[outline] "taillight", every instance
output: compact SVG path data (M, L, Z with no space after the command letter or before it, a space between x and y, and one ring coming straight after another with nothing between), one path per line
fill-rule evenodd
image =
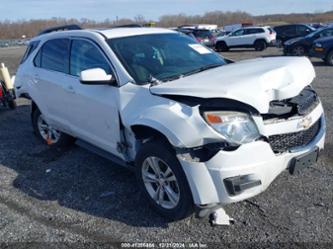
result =
M3 90L0 82L0 99L3 98Z

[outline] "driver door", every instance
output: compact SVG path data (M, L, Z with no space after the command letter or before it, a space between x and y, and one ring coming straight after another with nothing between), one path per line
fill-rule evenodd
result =
M118 108L117 102L118 88L110 85L84 85L80 83L80 74L83 70L95 68L101 68L108 74L112 74L111 66L103 52L95 43L87 39L75 38L71 40L69 82L71 89L71 94L70 103L68 107L70 115L68 117L73 130L78 137L96 146L121 157L122 156L117 150L117 144L120 140L120 134Z
M242 45L244 37L244 29L241 29L237 30L232 33L231 34L227 39L226 41L228 46L229 46L229 47Z

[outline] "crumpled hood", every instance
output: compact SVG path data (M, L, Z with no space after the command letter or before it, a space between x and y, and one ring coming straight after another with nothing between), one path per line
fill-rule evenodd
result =
M245 103L254 107L261 113L267 113L269 109L269 103L273 100L281 100L293 97L299 94L301 90L312 82L315 76L315 71L310 61L304 57L272 57L270 58L261 58L241 61L216 68L172 81L153 86L149 89L153 94L162 95L178 95L205 98L226 98L236 100Z

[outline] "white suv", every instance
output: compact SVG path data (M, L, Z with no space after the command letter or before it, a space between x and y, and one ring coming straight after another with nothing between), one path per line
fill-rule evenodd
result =
M227 51L231 48L244 48L253 47L257 51L261 51L266 49L270 45L274 45L276 38L276 32L272 28L268 27L244 27L246 28L237 29L236 31L232 32L227 35L217 38L216 42L215 47L217 51Z
M182 219L193 212L195 205L201 209L218 207L252 197L264 191L281 172L287 169L292 172L316 162L319 150L324 147L325 123L322 105L317 95L310 85L315 76L314 68L307 58L282 57L254 59L235 63L229 61L186 36L170 30L157 28L116 28L107 30L73 30L43 34L32 39L16 75L15 86L17 96L26 96L32 100L32 122L35 132L42 140L51 145L63 145L74 140L83 147L115 161L119 164L136 170L138 181L146 198L159 213L172 219Z

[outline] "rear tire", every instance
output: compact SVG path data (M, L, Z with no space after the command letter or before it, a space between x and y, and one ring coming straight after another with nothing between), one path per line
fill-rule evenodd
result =
M258 40L254 43L254 47L256 51L262 51L266 49L267 47L267 43L263 40Z
M333 50L329 52L325 58L325 61L327 65L332 66L333 66Z
M216 45L216 50L219 52L225 52L229 51L229 48L225 42L218 42Z
M172 148L169 143L160 139L156 139L143 144L138 153L136 159L136 172L138 183L145 197L156 212L172 221L182 219L192 214L193 212L193 204L192 195L184 172Z
M34 131L35 135L44 143L51 146L58 147L66 147L74 143L74 138L53 128L49 125L48 125L43 116L39 110L40 109L36 109L32 114L32 124Z

